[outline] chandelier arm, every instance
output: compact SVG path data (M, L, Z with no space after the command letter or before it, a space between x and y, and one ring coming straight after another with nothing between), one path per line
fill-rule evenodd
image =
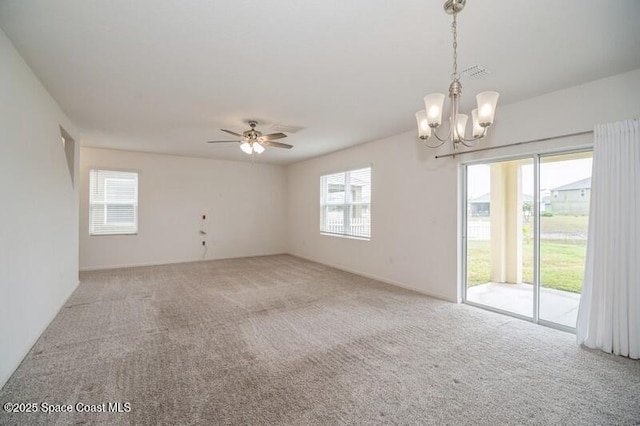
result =
M450 119L449 117L450 125L450 131L452 142L455 142L456 139L460 139L460 135L458 135L457 122L459 106L458 99L456 96L451 96L451 102Z
M470 139L462 137L461 136L459 142L463 144L464 146L468 147L472 147L476 144L468 144L468 143L477 141L484 138L486 135L488 131L488 127L483 127L483 133L478 136L474 137Z
M454 117L456 116L458 108L458 97L451 94L451 88L450 86L449 105L449 128L444 138L440 138L437 132L433 132L438 139L442 141L449 140L453 141L455 137L456 132L455 125L455 121Z
M472 142L476 141L481 138L476 138L472 139L461 139L457 142L460 143L466 147L471 148L475 146L475 144L468 144L468 142Z
M437 140L441 141L443 143L447 141L451 135L451 127L449 130L446 135L447 136L441 137L437 132L437 128L433 128L432 131L432 135L434 135L435 136ZM442 144L438 145L441 146Z
M445 138L444 140L437 138L441 141L439 144L435 145L431 145L426 141L430 139L422 139L423 144L429 148L433 148L433 149L441 147L447 140Z
M484 138L487 135L488 131L488 127L483 127L483 133L477 136L470 139L468 138L461 137L460 140L464 145L464 142L474 142Z

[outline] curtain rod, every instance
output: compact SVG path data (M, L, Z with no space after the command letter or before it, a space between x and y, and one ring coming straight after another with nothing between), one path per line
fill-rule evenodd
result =
M545 141L568 137L583 135L588 134L592 134L594 130L588 130L590 131L585 131L573 133L550 137L519 142L505 145L495 146L477 149L473 150L456 152L448 154L440 155L435 156L436 159L450 157L454 157L460 155L478 152L496 149L500 148L504 148L522 145L532 143Z

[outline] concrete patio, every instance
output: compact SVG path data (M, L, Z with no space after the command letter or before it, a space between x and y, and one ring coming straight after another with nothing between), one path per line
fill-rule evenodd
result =
M533 285L527 284L486 283L467 288L467 300L473 302L530 317L533 317ZM542 287L540 291L540 319L571 327L575 327L580 297L580 294Z

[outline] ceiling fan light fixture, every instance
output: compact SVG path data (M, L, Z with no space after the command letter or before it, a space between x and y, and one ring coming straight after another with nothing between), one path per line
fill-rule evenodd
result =
M253 144L253 150L258 154L260 154L265 151L265 149L261 144L256 142L256 143Z
M247 154L252 154L253 150L253 149L250 143L249 142L245 142L240 145L240 149Z

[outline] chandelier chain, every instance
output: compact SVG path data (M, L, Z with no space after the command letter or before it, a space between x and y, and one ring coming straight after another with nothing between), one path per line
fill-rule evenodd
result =
M453 72L451 76L451 80L458 80L459 78L457 71L457 9L454 5L453 12L452 30L453 34Z

